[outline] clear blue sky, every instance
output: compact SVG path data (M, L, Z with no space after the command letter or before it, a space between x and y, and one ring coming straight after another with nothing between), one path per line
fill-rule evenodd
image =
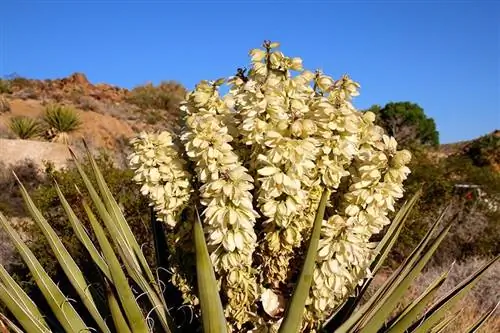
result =
M208 1L24 1L0 0L0 76L15 72L23 76L41 79L63 77L77 71L84 72L93 83L104 82L129 88L149 81L176 80L191 88L200 80L232 75L237 67L248 64L248 51L267 39L280 42L286 55L302 57L308 69L320 68L335 77L347 72L362 85L361 94L355 101L357 108L394 101L412 101L421 105L429 116L435 118L443 143L473 138L500 127L500 3L493 1L363 1Z

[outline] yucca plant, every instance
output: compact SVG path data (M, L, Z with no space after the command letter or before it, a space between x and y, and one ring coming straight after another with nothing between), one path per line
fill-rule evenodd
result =
M68 143L68 134L76 130L81 126L81 122L80 118L74 109L66 106L54 104L46 107L44 116L44 120L48 127L48 132L49 138L53 141Z
M292 77L291 70L302 70L301 59L286 57L276 49L277 43L264 42L264 48L251 51L253 66L248 74L243 70L229 80L232 88L224 98L219 98L218 87L225 81L202 82L187 97L182 109L185 114L185 127L179 141L167 132L140 135L132 141L135 152L129 158L143 193L150 198L153 211L152 225L156 248L157 270L150 266L90 153L93 177L89 177L74 158L94 206L82 199L91 231L90 236L55 184L72 228L101 272L106 293L104 305L95 299L81 271L21 185L21 191L35 222L40 226L62 267L95 325L91 325L49 277L3 215L0 219L31 271L53 314L50 321L4 270L0 270L0 298L14 316L0 318L15 331L42 332L51 330L73 332L92 330L107 332L171 332L181 330L172 314L172 298L165 286L172 283L182 293L184 300L200 318L203 332L425 332L444 329L446 313L474 284L495 258L443 298L432 304L433 295L446 278L446 273L432 284L425 293L396 315L392 315L406 291L434 253L452 225L443 225L444 213L405 262L366 303L361 303L362 297L394 244L419 194L405 203L391 223L387 215L394 209L395 200L403 195L402 184L408 173L409 152L397 150L395 141L374 124L373 114L356 112L350 101L359 86L345 76L336 81L319 72L306 72ZM372 236L385 230L380 242L374 244ZM169 242L168 251L164 245L164 227Z
M23 139L29 139L37 137L41 132L41 127L39 121L33 118L28 117L24 116L18 116L10 118L9 128L18 138Z

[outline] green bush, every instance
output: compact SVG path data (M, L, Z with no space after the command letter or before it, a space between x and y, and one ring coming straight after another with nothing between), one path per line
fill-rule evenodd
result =
M187 90L180 84L173 81L165 81L156 86L151 83L135 87L131 92L128 101L144 109L153 108L167 110L172 110L176 108L185 96Z
M367 110L377 114L377 124L385 129L388 134L395 137L398 143L403 146L410 147L417 145L424 145L437 146L439 143L439 132L437 131L435 122L433 118L427 117L422 107L415 103L407 102L391 102L382 107L378 105L374 105Z
M167 82L162 82L158 85L147 84L136 87L131 91L127 99L127 101L141 108L143 116L148 124L156 124L161 122L176 126L180 119L179 107L180 103L184 98L187 90L179 83L171 81L165 81Z
M10 119L9 128L18 138L23 139L29 139L37 137L41 132L41 126L38 120L31 118L23 116L17 116Z
M390 261L393 267L399 264L418 242L428 226L449 203L448 215L455 218L456 222L448 237L441 246L440 255L434 258L433 264L440 265L456 260L464 260L472 256L485 257L498 254L499 250L497 246L500 242L500 229L498 223L500 219L500 209L495 211L488 208L477 194L478 189L486 194L493 200L497 200L500 192L500 174L489 167L479 167L468 156L458 155L448 157L438 161L434 160L424 151L416 151L410 165L412 171L406 182L407 197L411 197L423 184L423 195L417 204L401 234Z

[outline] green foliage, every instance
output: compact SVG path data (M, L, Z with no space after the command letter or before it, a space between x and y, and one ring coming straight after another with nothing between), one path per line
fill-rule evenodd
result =
M375 113L377 117L376 123L385 129L388 134L395 137L396 141L403 146L410 146L419 144L435 146L439 144L439 135L434 120L426 116L423 109L417 103L405 102L391 102L382 107L375 105L366 110Z
M128 102L136 105L141 108L145 118L148 124L156 124L161 122L170 124L179 122L180 118L179 107L180 103L184 98L187 91L181 84L173 81L165 81L156 86L151 83L135 87L127 98Z
M59 133L69 133L78 129L81 124L81 121L76 111L69 107L60 105L50 105L45 108L44 120L50 128L54 129Z
M29 117L21 116L17 116L10 119L9 128L18 138L23 139L31 139L36 137L40 134L41 130L41 126L38 120Z
M455 215L458 221L448 237L441 246L440 255L434 258L432 262L437 265L445 264L455 260L462 260L471 256L489 257L500 253L497 245L500 241L500 229L497 224L500 219L500 211L491 211L477 194L478 189L494 200L500 192L500 174L489 167L478 167L468 156L456 155L437 160L424 151L416 150L409 167L413 170L405 184L407 195L411 195L423 186L424 194L418 203L402 233L399 241L389 261L392 267L396 267L418 242L427 227L440 211L444 209L447 204L452 203L449 210L449 215ZM466 185L479 186L479 188L458 187L455 185Z
M86 254L80 243L75 240L71 227L68 223L66 214L60 203L56 189L53 185L52 178L57 181L66 198L78 216L84 216L84 210L81 206L82 194L78 191L85 186L75 167L62 170L54 171L49 170L43 175L37 176L38 180L36 188L32 182L32 198L44 215L51 223L52 227L56 230L64 243L79 265L87 268L91 271L95 269ZM133 171L126 169L120 169L115 167L110 157L103 154L96 160L102 172L106 174L108 184L112 192L120 203L124 213L132 229L137 236L139 242L145 245L145 251L151 259L151 234L147 226L149 222L148 203L140 194L138 186L132 181ZM60 276L61 272L44 237L36 225L27 226L24 231L31 236L30 248L35 252L40 254L40 260L50 276ZM25 273L25 266L21 264L15 267L16 272L21 276ZM82 168L88 172L91 167L89 163L84 163ZM83 218L84 226L89 227L88 220ZM13 212L19 212L19 208L9 208ZM83 198L89 200L88 195L83 194ZM16 187L15 193L18 198L18 191ZM18 167L15 172L22 171ZM25 176L21 178L25 180L29 177ZM11 190L14 191L14 183Z
M164 110L154 109L149 109L144 116L146 123L150 125L154 125L159 123L165 120L164 114Z
M131 92L128 101L144 109L160 109L173 111L179 104L185 96L186 92L185 88L179 83L171 81L167 81L165 82L161 82L159 85L155 86L151 83L135 87Z
M15 331L20 331L20 326L29 333L42 331L53 327L59 330L70 331L76 328L84 329L93 321L104 332L149 332L147 316L158 321L153 332L172 332L173 319L165 310L168 306L157 285L147 282L152 275L151 267L147 262L137 241L136 234L125 221L122 211L105 183L102 174L95 161L91 160L91 166L94 176L91 181L83 167L77 164L84 186L88 190L89 200L80 198L89 221L92 239L84 232L83 226L68 204L58 185L53 188L65 206L64 210L71 222L71 228L86 251L92 255L93 261L100 268L90 271L74 260L62 236L55 232L51 218L46 214L42 215L25 188L21 187L27 207L49 243L49 247L56 255L55 261L63 268L64 274L56 279L50 277L40 254L27 246L1 213L0 223L16 246L48 305L45 307L25 293L6 270L0 265L0 300L10 310L11 318L2 316L2 320ZM349 300L357 304L372 280L366 280L360 292L350 298L341 309L324 324L318 322L318 327L323 326L323 332L367 333L376 332L425 332L434 327L439 327L443 321L450 322L454 317L446 319L446 311L458 302L475 284L484 272L500 258L492 259L438 301L429 306L433 295L446 278L446 273L430 285L425 292L406 308L391 317L391 313L401 301L407 289L420 273L450 229L450 223L440 232L441 217L432 226L412 253L370 300L355 311ZM221 303L217 301L217 285L198 216L194 229L199 285L203 287L199 295L201 300L204 332L223 332L225 324ZM390 250L415 201L411 200L403 206L395 221L380 243L380 256L376 257L371 268L375 272ZM316 236L305 262L301 278L310 280L319 234L319 222L323 217L327 195L323 195L315 222ZM88 291L95 277L104 279L106 292L99 296ZM300 313L305 304L305 296L299 303L294 295L286 313ZM291 323L300 319L300 314L290 318L286 316L282 322L297 327L285 332L298 332L301 327ZM63 276L73 287L73 292L64 292L59 282ZM60 306L67 296L81 301ZM107 315L113 318L114 327L104 320ZM140 301L139 293L145 295L150 303ZM95 249L94 244L99 244L101 254ZM94 209L90 208L87 202L94 202ZM482 323L490 316L487 312Z

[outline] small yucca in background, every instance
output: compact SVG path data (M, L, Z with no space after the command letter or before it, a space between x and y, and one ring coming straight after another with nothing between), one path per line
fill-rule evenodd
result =
M32 118L24 116L17 116L12 118L11 117L9 124L9 128L18 138L23 139L31 139L39 136L41 132L41 125L37 119Z
M68 134L75 131L80 127L82 123L79 116L75 110L67 106L53 104L46 107L45 112L43 119L46 124L48 128L47 135L51 141L68 142Z

